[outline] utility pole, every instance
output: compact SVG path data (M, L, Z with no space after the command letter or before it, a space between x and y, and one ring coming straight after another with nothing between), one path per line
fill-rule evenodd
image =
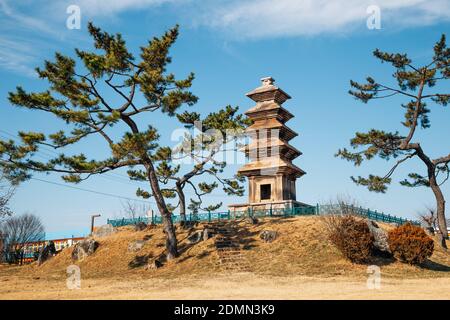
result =
M91 215L91 234L93 233L94 227L94 219L101 216L100 214L94 214L96 215Z
M148 224L153 224L154 218L154 214L153 209L151 209L147 211L147 219Z

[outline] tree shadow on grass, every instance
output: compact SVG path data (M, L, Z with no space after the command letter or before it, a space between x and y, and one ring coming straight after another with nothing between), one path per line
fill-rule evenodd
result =
M436 262L429 260L428 260L423 264L420 266L424 269L425 269L433 271L444 272L450 272L450 266L446 265Z
M380 266L386 266L396 262L396 259L388 254L384 253L376 253L370 260L370 264Z
M147 255L138 255L133 258L128 264L129 268L133 269L139 267L141 267L147 264L149 259L152 257L150 254L145 254Z

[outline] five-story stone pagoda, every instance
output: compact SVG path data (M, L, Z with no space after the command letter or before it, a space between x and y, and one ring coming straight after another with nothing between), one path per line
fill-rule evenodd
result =
M248 177L249 185L248 184L249 199L248 203L229 205L231 212L247 210L248 209L257 210L282 209L309 205L296 201L296 179L305 174L303 170L293 164L292 160L300 156L301 152L288 143L298 134L284 124L294 116L281 105L291 97L281 89L274 85L274 79L270 77L260 79L263 85L246 94L249 98L256 102L256 105L245 113L254 123L245 130L252 141L242 149L250 161L237 171L242 175Z

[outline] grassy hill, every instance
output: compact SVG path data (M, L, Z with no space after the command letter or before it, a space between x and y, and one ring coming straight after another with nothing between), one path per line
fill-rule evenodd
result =
M155 270L145 270L143 266L130 267L130 262L143 260L147 257L158 257L164 250L164 235L160 225L143 231L134 231L132 226L119 228L113 235L97 239L100 245L95 253L82 261L74 263L71 259L72 248L67 248L40 266L34 264L13 269L28 277L41 278L65 278L67 265L79 264L84 278L121 278L125 277L168 278L197 275L214 277L216 275L236 272L225 268L220 259L214 237L192 245L186 240L190 234L204 229L205 224L201 223L190 231L178 229L180 256L173 261L163 262L163 267ZM240 258L245 271L264 276L310 276L326 278L340 276L360 278L367 276L367 266L353 264L344 259L340 253L328 240L320 216L302 216L291 218L268 218L261 220L255 225L245 221L236 223L236 233L232 235L239 243L241 253ZM376 258L371 264L380 265L383 277L398 278L413 278L446 277L450 276L450 254L445 252L436 245L435 253L423 267L410 266L390 259ZM278 238L270 243L264 242L259 236L262 230L273 230L278 232ZM128 252L128 246L132 241L144 239L148 240L142 249L136 252ZM381 224L384 229L392 228L391 224Z

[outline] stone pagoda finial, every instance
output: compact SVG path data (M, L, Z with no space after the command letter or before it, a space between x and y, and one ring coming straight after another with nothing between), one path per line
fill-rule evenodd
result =
M264 77L260 79L262 83L262 86L269 86L274 84L275 80L275 79L269 76L270 77Z

